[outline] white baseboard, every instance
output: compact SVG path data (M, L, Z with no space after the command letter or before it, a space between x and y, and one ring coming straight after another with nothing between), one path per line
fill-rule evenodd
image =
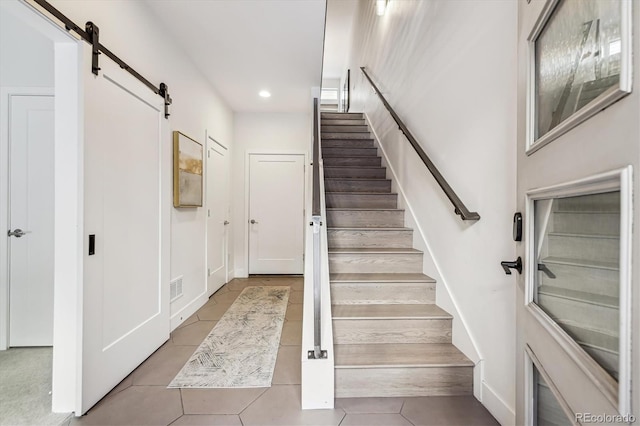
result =
M506 426L515 425L516 417L514 409L507 404L484 380L482 383L482 399L481 401L484 406L496 419L502 426Z
M234 270L234 274L233 274L235 278L248 278L248 274L246 270L243 268L238 268Z
M482 401L483 395L482 393L483 387L482 385L484 381L484 360L479 360L476 364L473 371L473 393L474 397L480 401Z
M188 318L192 315L208 301L208 297L206 291L199 295L177 312L170 317L170 331L174 330Z

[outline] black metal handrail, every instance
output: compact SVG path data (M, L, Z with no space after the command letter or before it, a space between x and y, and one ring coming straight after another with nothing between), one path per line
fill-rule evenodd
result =
M480 215L476 212L471 212L460 199L424 151L407 127L387 101L366 71L364 66L360 68L378 96L397 124L402 132L415 150L425 165L434 177L439 185L445 193L445 194L454 206L454 210L456 214L460 215L463 220L480 220Z

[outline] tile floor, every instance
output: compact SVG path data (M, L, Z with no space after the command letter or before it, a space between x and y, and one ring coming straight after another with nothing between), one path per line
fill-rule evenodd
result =
M66 425L273 425L466 425L494 425L499 424L474 397L357 398L336 400L335 410L300 410L300 359L301 345L303 280L299 277L278 277L235 279L223 287L210 298L209 302L172 333L170 339L106 396L83 417L71 419ZM250 285L287 285L292 287L271 388L237 389L167 389L166 387L208 333L244 288Z

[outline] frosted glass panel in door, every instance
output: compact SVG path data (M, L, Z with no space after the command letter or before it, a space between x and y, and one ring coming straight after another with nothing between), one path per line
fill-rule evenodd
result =
M536 269L536 283L534 301L571 337L612 376L617 379L619 368L619 302L620 214L620 192L606 193L535 201Z
M607 0L560 0L550 19L545 26L535 43L536 71L536 138L541 137L584 106L612 87L617 87L620 81L621 59L621 10L619 1Z
M540 426L557 426L572 425L572 423L567 417L564 411L549 386L545 381L542 376L534 365L533 370L533 374L534 378L533 382L535 399L534 411L535 415L535 420L534 424Z

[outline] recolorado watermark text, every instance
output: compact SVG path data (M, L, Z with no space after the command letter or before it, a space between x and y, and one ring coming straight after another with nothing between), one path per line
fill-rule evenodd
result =
M636 417L632 414L605 414L583 413L575 413L575 420L580 423L605 424L612 424L619 423L623 424L628 423L633 423L636 421Z

